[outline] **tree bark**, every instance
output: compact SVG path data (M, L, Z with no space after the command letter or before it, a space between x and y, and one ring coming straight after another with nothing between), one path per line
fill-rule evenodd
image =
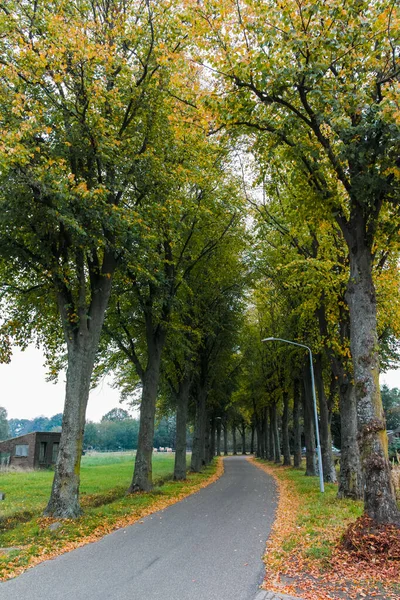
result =
M61 437L50 498L43 515L58 518L76 518L82 514L79 502L80 469L86 411L94 363L111 291L112 279L116 264L113 258L105 256L103 261L102 272L92 277L98 281L93 284L91 306L87 310L84 297L79 310L79 324L71 324L69 317L70 306L64 294L60 293L58 297L59 308L68 354L68 364L66 378L66 388ZM82 296L84 296L86 283L82 274Z
M300 383L298 379L294 379L293 395L294 393L293 402L293 423L294 445L294 467L301 467L301 434L300 411L301 400L300 397Z
M246 455L246 427L244 422L242 422L241 428L242 446L242 455Z
M206 390L200 385L196 395L196 406L194 430L192 449L191 466L191 471L196 472L200 472L205 463L204 460L205 434L206 406Z
M269 419L269 409L270 408L266 407L263 410L262 416L263 422L262 420L263 435L264 441L263 446L264 450L264 454L263 458L267 459L268 460L269 458L270 446L270 442Z
M128 494L140 491L147 491L151 490L153 486L152 477L152 461L156 404L160 374L161 358L162 349L164 345L165 337L165 332L158 328L155 333L151 333L148 338L148 363L143 377L142 386L143 384L140 412L140 419L138 441L133 477L131 484L127 491Z
M268 460L270 461L274 461L275 459L275 443L273 427L274 428L272 413L273 409L271 404L268 408L269 427L268 428Z
M340 467L338 497L343 498L362 499L364 494L362 482L361 464L360 459L359 449L357 441L358 430L357 425L357 411L355 393L354 387L350 378L342 377L339 386L339 400L341 431L341 448Z
M304 369L303 386L303 404L304 426L304 431L306 450L306 471L305 475L310 476L318 476L315 447L315 438L314 415L312 395L310 373L308 364Z
M379 364L375 291L372 276L372 254L366 243L366 226L360 207L353 209L349 231L347 231L350 254L350 278L346 294L350 317L350 337L354 371L355 389L359 430L359 443L365 493L364 498L364 508L367 515L378 522L400 524L400 515L396 502L394 486L392 481L388 456L388 444L379 384Z
M210 462L214 459L216 452L216 446L215 442L216 434L216 421L215 417L211 417L210 432L210 436L209 457L209 462Z
M226 421L223 424L223 429L224 447L224 456L228 456L228 425Z
M317 389L320 413L320 438L322 459L324 482L337 483L336 473L332 451L332 439L330 427L330 421L328 403L324 387L323 374L323 368L322 357L320 353L318 353L315 358L315 381Z
M346 359L335 353L329 347L327 350L330 360L332 371L338 382L340 416L341 428L341 447L340 468L338 492L338 498L345 498L362 499L364 493L363 489L360 456L357 438L358 434L356 401L354 387L352 382L353 376L349 369ZM348 311L345 307L345 299L344 294L339 305L340 338L343 347L347 346L350 335L350 324ZM320 331L323 336L329 336L324 304L318 311L318 315L320 326Z
M283 404L282 427L282 435L283 455L284 459L283 463L286 467L291 465L291 459L289 439L289 394L285 391L283 394Z
M278 424L277 407L276 403L273 403L270 408L270 415L272 427L273 442L274 450L274 455L273 459L276 464L281 464L281 453L279 435Z
M232 437L233 451L233 455L237 455L237 450L236 433L236 427L234 424L232 427Z
M204 447L204 464L207 465L211 462L210 451L210 432L211 428L208 416L208 414L206 414L205 428Z
M187 468L186 463L187 429L188 408L190 384L190 375L186 374L180 382L177 397L176 420L176 446L174 470L174 480L185 480Z
M251 429L251 434L250 449L250 453L252 456L255 452L255 426L254 422L252 422Z
M217 438L217 445L216 452L217 456L221 456L221 418L217 418L216 424Z
M264 458L264 435L263 431L262 426L258 418L257 419L256 423L257 443L257 457L260 458Z

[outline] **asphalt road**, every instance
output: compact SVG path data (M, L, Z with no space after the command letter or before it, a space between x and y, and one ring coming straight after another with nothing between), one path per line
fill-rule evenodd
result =
M274 482L268 475L241 457L225 458L225 473L217 482L180 502L133 525L119 530L98 541L36 566L14 579L0 584L0 600L254 600L263 575L263 566L261 558L274 516L276 493Z

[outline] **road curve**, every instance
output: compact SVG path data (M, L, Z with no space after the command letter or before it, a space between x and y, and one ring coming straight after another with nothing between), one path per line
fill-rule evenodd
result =
M243 600L254 600L263 575L263 564L261 558L274 516L276 501L276 489L271 477L241 457L225 458L225 473L217 482L165 510L158 512L131 526L120 529L97 542L85 546L34 567L18 577L0 584L0 600Z

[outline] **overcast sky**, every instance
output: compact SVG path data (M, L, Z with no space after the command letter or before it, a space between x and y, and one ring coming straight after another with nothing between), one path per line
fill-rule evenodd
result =
M43 364L44 360L41 351L32 346L23 352L15 347L11 363L7 364L0 364L0 405L7 409L8 418L23 418L30 419L41 415L50 417L63 411L65 387L65 376L60 376L58 384L46 382L46 370ZM115 407L127 408L127 406L119 404L119 392L113 389L105 381L90 393L87 411L87 419L98 422L104 414Z
M0 364L0 405L7 409L8 418L24 418L29 419L42 415L48 417L63 411L65 381L65 377L60 377L60 381L56 384L46 382L46 370L43 364L42 352L34 347L30 347L23 352L16 348L10 364ZM115 407L129 408L120 404L118 391L113 389L105 381L91 392L87 410L87 419L98 422L104 414ZM386 382L389 387L400 387L400 370L381 375L381 384Z

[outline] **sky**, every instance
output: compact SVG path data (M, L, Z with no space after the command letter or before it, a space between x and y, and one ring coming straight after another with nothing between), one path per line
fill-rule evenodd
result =
M8 418L20 418L31 419L38 416L50 417L63 411L65 380L65 375L61 375L57 384L46 382L46 369L43 364L44 360L41 351L31 346L24 351L14 348L11 364L0 364L0 405L7 409ZM113 408L118 407L129 409L126 405L119 403L119 394L117 390L112 389L105 379L101 384L90 393L87 411L87 419L96 422L100 421L101 417ZM381 375L381 384L385 383L391 388L395 387L400 388L400 368Z
M8 364L0 364L0 405L7 409L8 418L31 419L38 416L50 417L63 411L65 386L65 374L60 375L58 384L46 382L46 369L43 364L44 360L42 352L33 346L29 346L24 352L16 348L13 351L12 361ZM119 392L111 388L106 379L96 388L90 394L87 410L87 420L99 422L102 416L115 407L121 407L127 409L128 407L119 403Z

